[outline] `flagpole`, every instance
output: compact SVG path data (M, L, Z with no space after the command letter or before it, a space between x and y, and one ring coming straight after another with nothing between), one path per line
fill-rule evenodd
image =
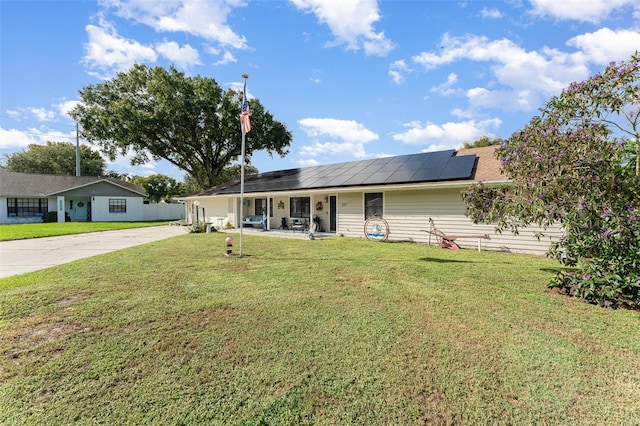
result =
M243 253L243 223L244 195L244 185L245 163L245 140L246 136L245 125L245 120L242 119L242 108L246 100L246 84L248 76L245 72L242 76L244 84L243 96L241 110L241 131L242 135L241 152L241 183L240 196L241 200L240 215L240 234L239 253L239 257L242 257Z

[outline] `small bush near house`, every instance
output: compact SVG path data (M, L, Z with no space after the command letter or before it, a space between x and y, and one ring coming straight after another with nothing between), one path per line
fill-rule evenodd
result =
M42 215L42 221L45 223L52 223L57 222L57 212L55 211L51 211L46 213Z

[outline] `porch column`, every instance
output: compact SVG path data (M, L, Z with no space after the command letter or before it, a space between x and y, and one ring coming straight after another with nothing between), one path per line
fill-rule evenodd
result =
M271 230L270 229L270 219L271 215L270 206L270 200L269 196L267 196L266 201L267 223L267 231Z
M65 221L65 197L63 196L57 196L57 222L60 223L64 223Z

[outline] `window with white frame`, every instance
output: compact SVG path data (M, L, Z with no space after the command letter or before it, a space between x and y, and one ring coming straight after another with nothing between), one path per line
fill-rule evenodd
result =
M364 218L365 220L374 217L383 217L383 192L377 192L375 193L364 193L364 206L365 204Z
M267 211L266 204L266 199L255 199L255 215L262 215L263 211ZM273 207L273 198L269 198L269 216L272 217L274 216Z
M7 213L9 217L27 217L42 216L43 214L48 212L48 198L7 198Z
M109 199L109 213L126 213L126 199Z
M310 218L310 197L290 197L290 217L295 218Z

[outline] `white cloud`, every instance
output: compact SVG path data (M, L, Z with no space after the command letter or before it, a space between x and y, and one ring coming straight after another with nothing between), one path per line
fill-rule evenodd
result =
M301 166L306 167L317 166L323 164L318 161L319 160L311 159L307 159L309 158L305 159L302 159L297 161L296 163Z
M230 63L235 63L237 62L237 58L230 52L229 51L225 51L221 59L214 63L214 65L224 65Z
M313 157L323 155L350 155L357 158L361 158L367 156L363 145L372 141L378 140L379 136L375 133L363 127L363 125L352 120L343 120L328 118L307 118L297 121L301 126L303 131L313 140L312 144L303 146L300 151L300 154ZM328 141L325 139L332 139Z
M348 155L357 158L361 158L366 157L366 153L362 144L346 142L323 142L325 143L315 142L311 145L303 145L299 152L303 156L310 157L323 156L321 155L338 156L343 157Z
M547 16L561 20L574 20L594 23L598 23L609 16L613 12L627 7L634 8L637 13L639 6L637 0L560 0L530 0L532 7L531 13L540 16Z
M584 52L589 61L601 65L606 65L612 61L628 60L635 51L639 49L640 45L640 31L622 30L615 31L605 27L593 32L580 35L568 40L567 45L575 47Z
M371 141L378 140L378 135L367 129L361 124L353 120L344 120L329 118L305 118L298 121L307 135L314 138L326 135L333 138L338 138L348 142L362 143L366 143Z
M627 60L640 44L640 32L631 30L621 30L615 31L608 28L602 28L594 32L580 35L567 41L567 45L577 48L577 52L568 53L546 47L536 51L527 51L508 39L490 40L485 36L471 35L456 37L445 34L440 42L441 48L439 52L423 52L413 57L414 62L429 70L461 61L488 62L495 81L488 81L485 87L474 87L466 90L466 95L472 108L497 108L509 111L532 111L539 107L548 97L558 94L572 82L584 80L592 74L588 65L593 63L603 67L612 61ZM431 88L431 91L445 95L451 94L449 82Z
M80 101L63 100L58 104L56 106L60 114L65 116L69 116L69 112L79 104L80 104Z
M406 79L405 75L411 71L407 65L405 60L396 60L390 64L388 74L392 79L393 82L397 84L402 84Z
M28 108L29 112L39 121L44 122L48 121L52 121L56 116L55 112L50 110L46 110L45 108L40 108L30 107L32 108Z
M125 155L119 154L115 157L114 162L103 156L105 160L107 169L115 170L120 173L124 173L141 176L148 176L155 173L155 169L159 166L159 162L151 160L144 164L138 165L132 165L131 162L136 153L130 148Z
M571 82L585 79L590 75L584 53L568 54L555 49L544 48L539 51L526 51L508 39L490 40L486 36L470 35L455 37L445 34L440 43L442 47L439 53L423 52L413 57L414 62L430 70L462 60L490 63L495 81L486 83L496 88L475 88L468 90L467 95L475 106L498 108L509 110L514 108L527 111L537 108L545 98L558 93Z
M462 145L466 142L472 142L484 135L493 136L492 130L497 129L502 123L501 119L495 118L482 121L477 121L471 120L459 122L449 122L442 124L437 124L430 122L423 124L417 120L404 125L408 130L402 133L392 135L394 140L413 145L428 145L427 150L449 149L458 147Z
M503 17L503 15L501 11L496 8L490 8L484 7L479 13L482 18L489 19L499 19Z
M175 41L165 41L162 43L157 44L156 48L157 52L175 64L177 68L184 69L188 69L193 66L201 64L198 51L187 44L181 47Z
M358 50L362 48L367 55L384 56L394 48L394 44L385 37L384 31L376 32L373 25L380 19L378 4L377 0L336 0L332 1L322 0L289 0L295 7L306 13L314 13L320 23L327 24L335 37L335 44L346 44L348 50Z
M22 112L18 110L5 110L5 112L7 115L9 117L13 119L20 119L22 115Z
M89 40L85 45L85 55L82 61L89 67L111 74L118 71L123 71L128 69L138 62L156 62L157 55L153 47L146 46L136 41L128 40L118 35L114 27L108 22L101 20L100 26L90 25L85 26Z
M485 88L472 88L467 91L466 95L472 108L498 108L510 111L530 111L539 107L544 100L539 92L524 89L522 90L489 90Z
M450 73L447 78L447 81L437 86L430 87L430 92L437 93L443 96L448 96L456 93L458 91L451 87L458 81L458 76L454 73Z
M14 149L25 148L31 144L44 145L48 141L57 142L62 141L66 142L75 141L75 130L67 133L46 128L29 128L25 130L9 129L0 128L0 149Z
M246 6L246 2L238 0L193 1L181 0L170 1L121 0L104 0L101 4L106 7L114 8L119 16L142 23L151 27L158 32L183 32L204 38L217 43L226 48L247 49L247 42L245 37L235 33L226 22L230 13L236 8Z
M31 144L37 144L41 143L39 139L31 135L27 132L15 129L8 129L0 128L0 149L6 149L25 148Z

